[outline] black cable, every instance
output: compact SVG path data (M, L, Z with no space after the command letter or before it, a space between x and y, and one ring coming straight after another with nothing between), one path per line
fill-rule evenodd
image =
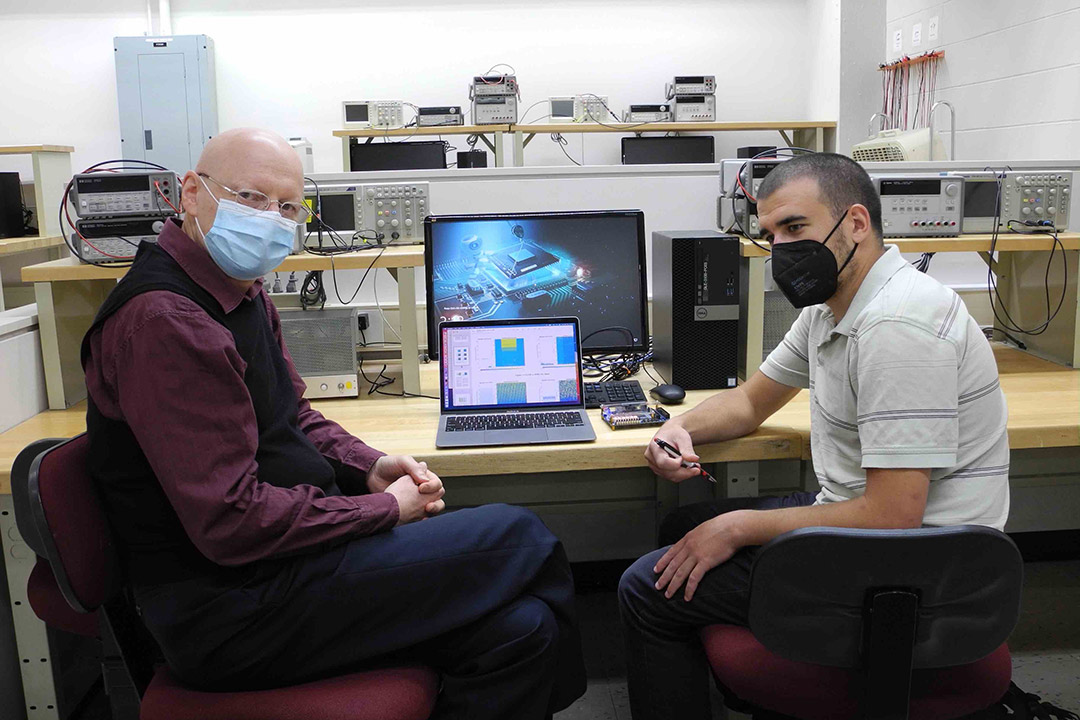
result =
M1043 334L1057 315L1063 304L1068 284L1068 257L1064 247L1059 240L1057 230L1049 223L1049 229L1039 230L1043 225L1037 224L1029 226L1031 233L1047 235L1053 238L1054 242L1048 258L1044 279L1047 320L1041 324L1031 328L1022 328L1012 317L1000 296L993 270L993 261L1000 229L1000 201L1002 189L1002 183L1005 170L997 174L996 208L993 223L987 273L987 286L988 296L996 324L1013 333L1034 336ZM1062 293L1057 306L1052 313L1050 309L1049 274L1057 246L1061 246L1063 263L1063 280ZM1004 314L1004 320L998 312L998 305ZM1012 230L1011 223L1016 221L1010 220L1008 230Z
M992 339L993 332L999 332L1007 339L1011 341L1021 350L1026 350L1027 348L1026 344L1003 329L995 326L986 326L980 328L988 340Z
M327 298L323 282L323 271L309 271L306 275L301 285L299 299L301 306L305 310L316 305L321 309L324 307Z
M566 149L568 142L560 133L551 133L551 138L560 148L565 156L575 165L581 167L579 166L583 165L570 156Z
M381 389L394 383L395 379L385 375L387 364L383 364L381 369L374 379L369 378L364 371L363 366L363 358L359 357L359 371L365 382L369 382L369 387L367 391L367 395L378 394L393 397L416 397L437 400L441 400L440 397L422 394L417 394L404 392L398 393L386 392Z

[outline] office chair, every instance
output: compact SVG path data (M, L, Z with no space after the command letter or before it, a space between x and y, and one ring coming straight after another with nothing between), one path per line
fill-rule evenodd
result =
M1011 659L1005 641L1018 620L1023 564L1015 544L1003 533L979 525L907 530L869 530L809 527L780 535L761 549L752 567L748 628L720 624L702 629L701 637L715 680L729 708L752 715L757 720L933 719L952 720L982 711L999 701L1010 687Z
M69 607L81 613L99 612L101 634L106 646L114 642L124 671L107 674L106 683L115 716L156 720L304 720L315 717L325 720L424 720L430 716L436 700L438 677L431 669L422 667L399 667L360 672L289 687L257 691L231 692L201 692L184 687L164 665L155 665L157 650L124 589L119 559L93 482L87 471L88 439L84 433L68 441L45 446L30 464L25 483L33 542L39 543L54 575L56 585Z

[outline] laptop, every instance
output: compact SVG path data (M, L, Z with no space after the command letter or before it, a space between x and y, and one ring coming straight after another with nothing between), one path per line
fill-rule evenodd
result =
M436 447L482 446L593 441L596 437L585 409L582 376L579 324L576 317L554 318L483 320L442 322L439 327L440 356L441 414L436 440Z

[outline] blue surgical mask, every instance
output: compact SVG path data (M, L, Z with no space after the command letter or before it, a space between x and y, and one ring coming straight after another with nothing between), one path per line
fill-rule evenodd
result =
M215 220L209 231L203 231L196 216L195 221L212 259L228 276L239 280L254 280L264 276L280 265L293 249L297 224L272 210L260 211L229 200L219 199Z

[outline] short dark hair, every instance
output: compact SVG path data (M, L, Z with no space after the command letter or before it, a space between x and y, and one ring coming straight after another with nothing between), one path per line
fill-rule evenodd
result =
M861 204L868 210L873 230L879 239L883 238L883 230L880 198L872 181L864 168L847 156L831 153L812 153L798 156L781 163L766 176L757 194L757 200L761 201L790 181L806 177L812 178L818 184L823 202L830 208L834 219L838 219L851 205Z

